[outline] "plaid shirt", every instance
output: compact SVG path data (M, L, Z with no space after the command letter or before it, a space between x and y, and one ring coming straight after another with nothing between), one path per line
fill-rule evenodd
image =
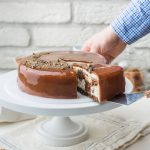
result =
M132 0L128 7L113 21L111 25L115 32L125 43L130 44L131 44L144 36L149 33L150 33L150 0Z

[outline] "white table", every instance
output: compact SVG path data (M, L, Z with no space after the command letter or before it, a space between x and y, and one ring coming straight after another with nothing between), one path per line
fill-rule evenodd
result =
M150 98L148 99L145 98L141 100L136 102L128 107L124 106L115 109L110 111L109 113L110 113L116 116L120 116L122 118L127 119L125 120L132 119L139 121L149 121L150 123ZM150 148L149 149L150 143L150 135L148 135L140 139L135 143L126 150L149 150ZM124 107L123 109L121 108Z
M122 107L120 107L110 111L109 113L116 115L114 116L119 116L126 119L132 119L142 121L147 120L145 121L150 121L150 99L148 99L144 101L139 101L133 104L127 108L126 109L126 105L122 112ZM150 135L147 136L143 138L142 138L134 144L127 149L128 150L141 150L141 149L145 150L149 150L150 148L149 149L150 143ZM1 133L4 132L3 129L3 127L5 124L1 125L0 126L0 131ZM16 123L12 125L16 128L19 124L23 123L21 122L19 122L21 123ZM0 70L0 75L8 71L2 70L1 72ZM7 126L9 126L8 124Z

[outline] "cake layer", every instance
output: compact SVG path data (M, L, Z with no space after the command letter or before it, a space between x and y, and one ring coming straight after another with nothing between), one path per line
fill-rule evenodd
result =
M100 98L100 93L99 78L97 75L92 72L91 73L82 67L78 66L73 66L73 70L75 71L77 75L78 85L78 90L82 93L91 97L96 101L101 101Z

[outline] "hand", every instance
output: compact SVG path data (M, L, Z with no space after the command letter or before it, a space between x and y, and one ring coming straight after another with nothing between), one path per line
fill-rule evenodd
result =
M82 50L88 52L92 52L97 53L103 55L106 59L109 64L114 58L115 58L125 49L126 45L126 43L124 42L116 35L111 26L109 26L102 31L98 33L97 33L91 38L87 41L85 43L82 48Z

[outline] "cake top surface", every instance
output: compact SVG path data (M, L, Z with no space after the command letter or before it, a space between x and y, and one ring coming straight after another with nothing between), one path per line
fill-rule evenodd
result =
M106 61L104 57L101 55L94 53L78 51L51 51L49 52L33 53L32 55L25 57L19 58L16 60L18 64L21 64L29 68L40 70L53 70L51 69L66 70L71 69L72 67L71 62L72 64L77 66L79 65L85 69L90 72L92 71L97 72L101 72L109 74L110 70L112 72L113 69L120 69L120 67L114 66L106 65ZM107 69L107 70L105 69L106 67Z
M54 68L57 69L66 69L70 68L70 64L69 66L67 62L69 62L80 63L85 64L89 66L92 64L92 65L101 64L105 64L106 62L105 58L101 55L99 55L95 53L84 52L72 51L53 51L49 52L34 53L31 55L26 57L20 58L17 59L17 63L20 64L22 64L28 67L35 69L43 69L45 70Z

